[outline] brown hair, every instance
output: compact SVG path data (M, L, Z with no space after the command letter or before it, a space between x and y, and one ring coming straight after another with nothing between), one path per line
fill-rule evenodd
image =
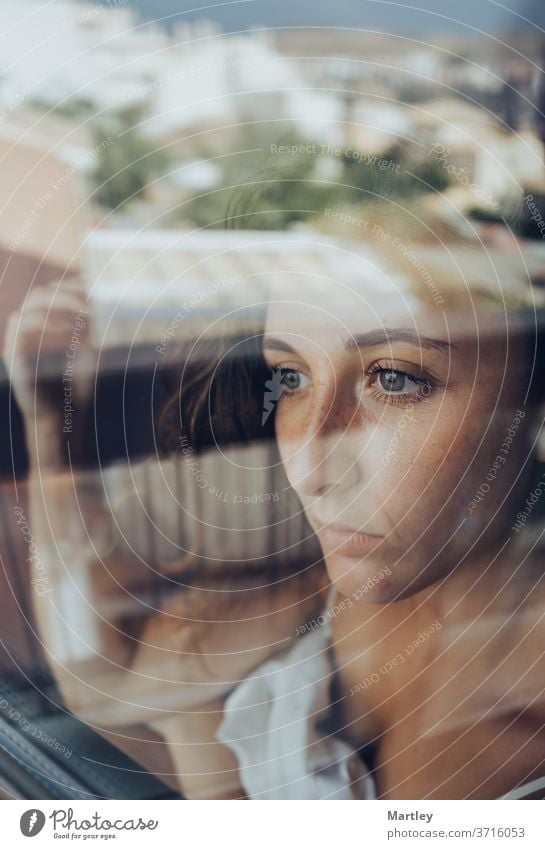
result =
M170 369L168 383L171 396L160 413L157 426L159 450L167 457L179 452L181 441L198 457L216 452L219 464L224 451L233 446L266 443L277 487L284 493L291 492L279 505L267 505L271 511L271 529L300 517L297 525L303 538L302 544L285 550L274 545L269 557L248 560L242 551L240 564L192 554L168 566L169 573L181 574L186 587L180 610L191 626L191 642L200 640L206 623L225 621L240 613L254 587L270 594L272 604L281 597L281 603L300 603L302 623L318 612L322 603L326 576L319 547L306 520L297 497L288 484L276 446L273 414L264 424L262 419L264 386L270 374L262 354L262 337L266 315L265 308L238 315L236 329L230 319L214 324L213 333L205 332L175 345L169 357L175 367Z

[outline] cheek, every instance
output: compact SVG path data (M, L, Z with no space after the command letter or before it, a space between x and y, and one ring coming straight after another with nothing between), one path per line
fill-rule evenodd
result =
M465 505L471 494L473 483L467 480L467 470L474 476L471 459L481 436L471 425L468 429L459 428L461 418L450 411L430 410L423 414L417 412L406 413L391 425L378 427L371 443L374 468L377 472L378 496L392 517L399 521L420 524L420 518L428 526L436 517L435 530L459 522Z
M322 478L327 478L329 483L334 483L334 471L328 467L327 473L322 459L326 450L325 440L316 435L308 425L305 406L297 401L290 400L284 402L277 410L275 420L275 434L278 451L287 480L300 499L305 508L314 500L314 490Z
M297 454L305 444L304 439L304 417L295 410L298 405L292 402L292 409L288 410L286 402L278 405L275 416L275 437L279 453L287 475L291 483L290 472L290 468Z
M389 474L384 480L386 486L398 487L392 500L398 517L406 516L408 522L418 521L418 517L424 517L432 535L446 533L463 522L465 535L478 533L498 511L498 505L506 499L505 510L517 499L517 491L512 487L522 465L521 454L524 443L524 437L521 430L519 443L505 456L500 453L512 421L512 411L500 411L493 419L491 409L468 409L466 416L458 407L443 410L434 422L420 422L406 429L396 445L396 450L389 464L395 475ZM398 430L393 439L398 440Z
M407 492L411 499L420 492L424 485L430 478L430 471L436 468L444 454L444 447L451 435L428 421L420 419L412 410L394 418L390 416L377 425L368 442L367 461L377 475L377 479L382 482L381 489L396 488L398 492Z

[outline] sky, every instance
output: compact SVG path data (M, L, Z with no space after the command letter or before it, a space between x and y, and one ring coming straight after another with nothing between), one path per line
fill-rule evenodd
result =
M129 0L130 5L139 10L145 18L164 18L169 21L176 18L191 20L201 17L211 18L220 22L226 31L233 31L259 25L270 27L295 26L327 26L369 28L405 34L469 32L481 30L490 33L512 28L542 30L545 39L545 0ZM116 0L101 0L106 5L114 5Z

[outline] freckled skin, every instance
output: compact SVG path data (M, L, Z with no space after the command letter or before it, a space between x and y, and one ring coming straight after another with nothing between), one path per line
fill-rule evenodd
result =
M386 565L393 571L366 594L366 602L383 603L413 594L449 573L467 555L476 557L502 542L527 485L531 467L515 482L529 453L533 419L527 409L496 479L490 484L491 492L473 511L467 508L484 481L524 397L524 376L510 364L524 361L521 344L510 340L509 361L505 326L495 339L484 335L472 317L446 319L422 305L410 309L391 298L375 298L371 309L363 307L358 292L352 299L343 292L342 304L337 310L335 292L325 309L309 303L272 302L268 312L265 335L283 339L298 352L264 351L271 367L296 370L303 375L299 388L278 401L275 421L277 442L290 482L299 495L315 531L325 522L335 522L385 538L373 552L360 559L329 551L324 554L329 576L341 592L351 594ZM402 328L457 345L446 352L398 341L347 352L345 339L376 328ZM405 371L429 383L420 385L401 377L410 393L387 393L371 368L376 364Z
M357 749L368 740L376 746L375 777L378 799L466 798L491 799L544 774L545 744L541 742L545 716L543 639L545 599L540 558L513 555L507 542L517 509L527 494L536 459L534 442L542 410L524 404L530 362L524 343L500 320L472 313L439 315L423 303L408 307L401 297L342 292L318 306L314 298L271 302L266 322L265 355L271 367L283 369L289 393L282 396L275 410L276 437L286 471L320 540L326 523L381 537L364 556L339 551L322 541L326 571L342 597L358 599L331 619L342 731ZM398 340L347 351L346 339L383 328L403 328L453 346L445 350ZM404 650L434 622L439 624L416 651ZM515 421L516 433L505 453L501 449ZM503 458L493 480L486 480L498 455ZM490 487L480 503L472 501L483 485ZM287 342L297 353L277 349Z

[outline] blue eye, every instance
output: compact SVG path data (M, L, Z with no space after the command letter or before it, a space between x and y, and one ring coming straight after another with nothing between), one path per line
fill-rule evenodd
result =
M281 383L285 388L288 393L296 391L302 387L303 379L304 375L299 371L292 369L281 369Z
M407 374L403 372L392 370L381 370L379 374L379 382L381 386L386 392L393 393L401 393L411 391L417 383L417 382Z
M372 396L378 401L383 401L392 404L405 404L427 399L432 391L432 383L424 377L417 377L403 370L397 369L386 363L377 363L367 372L372 378L372 385L376 388Z

